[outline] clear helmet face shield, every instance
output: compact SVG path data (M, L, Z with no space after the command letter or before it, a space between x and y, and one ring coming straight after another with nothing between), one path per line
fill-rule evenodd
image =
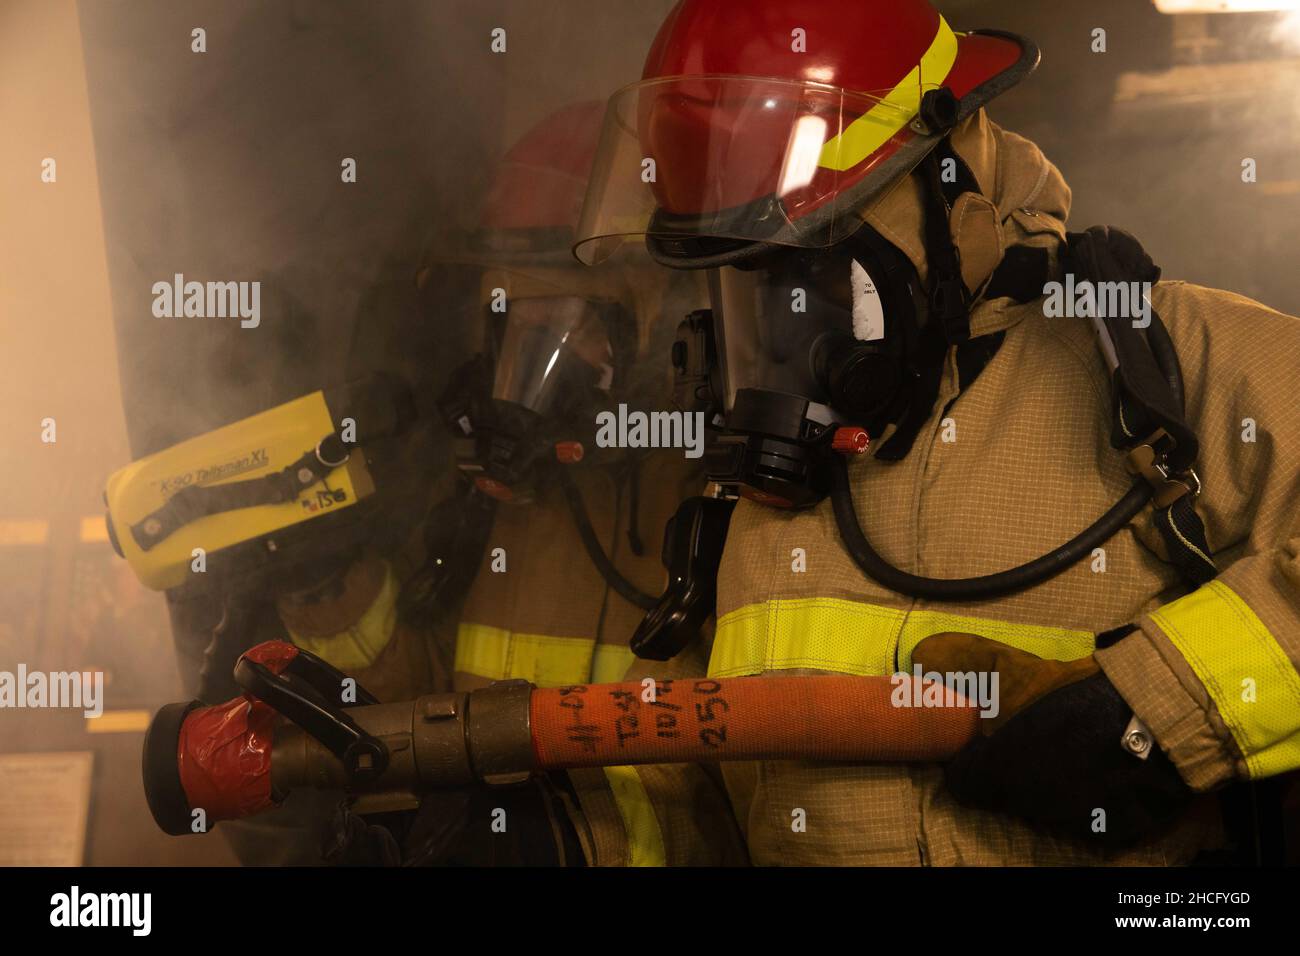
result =
M863 94L805 82L733 76L688 76L648 80L626 87L611 98L576 237L575 254L586 263L600 262L627 240L645 237L666 244L672 254L691 255L698 240L758 241L805 248L825 248L841 240L857 229L863 204L917 164L933 142L917 124L922 94L938 84L926 84L919 71L894 90Z

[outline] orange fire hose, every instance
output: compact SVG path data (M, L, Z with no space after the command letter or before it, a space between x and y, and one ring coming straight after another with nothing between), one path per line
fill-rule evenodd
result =
M506 682L469 693L427 695L417 700L355 707L344 726L389 743L381 776L366 782L360 790L412 793L569 768L651 764L781 759L860 762L940 762L950 758L979 733L979 707L938 682L901 674L875 677L813 675L629 682L539 689L522 682ZM295 725L264 700L246 696L205 708L196 702L167 705L155 717L145 741L145 783L151 809L165 833L190 833L194 808L202 808L208 821L239 818L268 809L297 787L345 789L355 786L342 757L307 728ZM245 654L260 659L274 676L282 673L302 652L270 641Z
M926 762L947 760L978 734L979 714L975 706L952 691L925 681L919 688L911 677L858 677L825 675L660 681L652 689L637 682L533 690L531 702L531 722L537 767L542 770L633 764L760 759L787 759L872 762L907 761ZM943 701L939 706L917 706L924 696Z
M979 734L980 706L938 682L904 674L866 678L831 674L665 680L541 688L513 679L469 692L439 693L392 704L372 702L338 714L299 687L332 682L337 672L291 645L268 640L245 653L237 670L250 686L245 695L219 705L168 704L154 716L144 743L144 785L153 817L168 834L191 832L192 814L201 808L209 822L250 816L269 808L298 787L380 793L416 793L519 779L540 771L587 767L756 760L867 762L945 762ZM356 777L381 759L371 778ZM353 741L339 753L339 736Z

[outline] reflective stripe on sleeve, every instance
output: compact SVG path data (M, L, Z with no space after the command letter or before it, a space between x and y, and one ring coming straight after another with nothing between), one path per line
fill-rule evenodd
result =
M1253 779L1266 777L1300 768L1300 675L1280 645L1248 604L1222 581L1214 581L1152 613L1150 618L1159 626L1204 685L1240 749Z
M636 658L630 648L622 644L596 644L590 679L593 684L622 682Z
M589 638L561 637L511 632L506 629L462 621L458 629L454 666L456 671L491 680L526 679L541 687L555 687L570 684L585 684L591 680L595 642Z

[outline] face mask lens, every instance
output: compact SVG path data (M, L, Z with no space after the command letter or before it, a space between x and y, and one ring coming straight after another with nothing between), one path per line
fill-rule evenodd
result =
M829 396L816 359L827 339L852 342L853 327L850 282L851 259L846 256L821 254L815 257L793 253L775 258L763 268L748 270L725 268L711 274L710 288L728 409L732 407L738 389L757 388L802 396L819 403L828 403Z
M569 399L591 389L607 390L613 382L612 349L605 323L598 305L582 298L557 298L518 299L510 304L498 350L492 398L522 406L542 415L560 411Z

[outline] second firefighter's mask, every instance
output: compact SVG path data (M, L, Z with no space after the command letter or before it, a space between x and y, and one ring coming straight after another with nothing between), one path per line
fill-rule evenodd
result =
M484 274L481 299L485 336L483 352L459 372L443 399L443 412L454 432L465 440L457 463L484 492L499 500L521 502L531 500L553 466L576 464L593 452L589 439L595 412L607 407L623 386L637 352L635 317L615 288L588 281L566 281L576 270L555 269L527 272L488 269Z

